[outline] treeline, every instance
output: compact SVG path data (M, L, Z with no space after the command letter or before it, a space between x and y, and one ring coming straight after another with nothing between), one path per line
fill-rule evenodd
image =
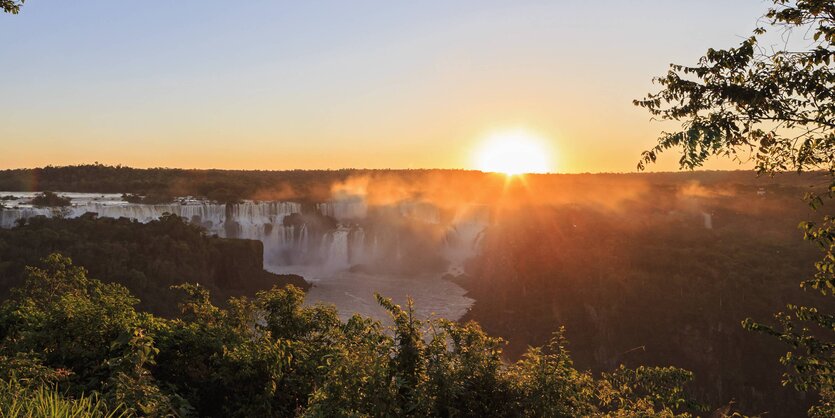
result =
M744 412L780 416L803 416L813 399L780 384L783 370L776 360L786 349L778 340L744 330L740 322L749 317L765 321L789 303L817 302L819 306L833 306L832 300L820 298L817 292L802 292L797 283L812 274L820 251L805 240L796 223L814 216L801 202L802 188L769 187L763 196L716 195L721 183L699 196L682 196L675 188L655 187L651 193L615 209L585 205L529 207L505 214L485 235L481 254L467 265L467 275L458 279L477 302L466 318L478 321L489 333L509 339L510 358L520 357L528 345L543 345L556 327L564 324L578 367L601 371L620 365L674 365L695 372L693 390L698 399L714 405L735 401Z
M223 202L234 202L244 199L267 200L290 200L306 203L322 202L332 198L335 186L349 193L364 193L376 200L389 201L392 197L424 199L441 206L462 203L493 204L508 193L506 178L501 175L463 170L290 170L286 171L228 170L194 170L163 168L140 169L122 166L86 165L0 170L0 191L51 191L105 193L122 193L133 202L154 203L169 201L178 196L195 196ZM819 175L812 173L801 176L786 174L776 179L767 177L757 178L748 171L704 171L687 173L571 174L528 175L525 181L533 191L547 199L554 190L568 191L572 194L600 194L617 193L619 188L627 191L645 185L667 186L692 182L708 185L722 184L732 188L768 186L773 187L807 187ZM510 192L513 198L525 200L531 197L525 188ZM360 184L352 185L351 180L359 180Z
M0 190L11 191L61 191L107 193L127 193L149 197L155 202L169 200L177 196L197 196L224 202L231 202L255 197L259 190L279 190L276 185L286 185L287 195L301 197L323 195L323 199L327 198L328 187L321 189L320 185L346 178L352 170L327 171L323 170L263 171L226 170L194 170L163 168L140 169L122 166L111 166L99 164L86 165L5 170L0 171Z
M371 416L426 417L619 417L648 416L685 417L705 409L689 401L683 388L692 374L676 368L620 368L597 376L575 369L560 332L543 347L529 349L520 361L508 364L502 360L502 342L485 334L475 323L461 324L440 320L425 322L415 319L410 305L404 309L381 297L378 302L391 314L394 325L390 328L358 315L343 323L332 306L303 306L303 291L293 287L260 291L254 299L238 298L229 301L227 310L213 305L205 288L187 284L179 287L181 318L171 320L136 312L136 300L125 287L88 278L87 272L62 255L52 254L38 267L27 268L25 282L0 309L0 380L0 399L23 399L20 404L38 406L32 395L45 391L61 398L53 402L90 412L90 396L103 403L94 408L97 417L114 411L128 416L351 417Z
M300 170L278 171L216 170L193 170L170 168L138 169L119 165L112 166L97 164L86 165L0 170L0 191L52 191L110 193L127 193L149 198L151 203L169 200L178 196L195 196L223 202L233 202L243 199L272 199L321 202L329 198L332 184L344 180L350 176L365 173L370 170ZM381 173L387 170L374 170Z
M139 309L171 317L177 314L176 298L168 287L188 282L197 284L213 292L220 302L228 297L254 293L277 284L292 284L306 289L307 284L301 277L293 275L276 275L263 270L263 245L260 241L229 239L206 236L202 229L174 215L168 216L144 224L127 219L98 218L95 214L89 213L78 218L72 219L38 217L29 219L22 225L9 229L0 229L0 300L9 296L9 289L22 283L25 267L54 252L65 254L88 268L92 274L104 281L120 283L140 298Z

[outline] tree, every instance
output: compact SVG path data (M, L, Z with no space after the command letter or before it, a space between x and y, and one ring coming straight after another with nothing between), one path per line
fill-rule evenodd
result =
M7 13L15 14L19 13L20 8L26 0L21 0L18 2L14 0L0 0L0 6L2 6L4 12Z
M807 194L806 199L812 208L818 210L835 202L835 85L835 0L773 0L774 5L764 14L765 27L759 27L736 48L708 50L695 66L672 64L667 74L654 80L662 86L661 90L633 102L661 120L681 122L681 130L661 133L656 147L644 152L638 167L641 171L661 153L672 148L681 148L680 166L687 169L698 167L712 156L730 156L742 160L746 154L752 159L759 174L772 175L782 172L824 172L825 183ZM780 361L789 367L783 384L791 384L799 390L814 390L820 395L820 402L808 412L813 416L834 416L835 406L835 313L822 312L816 308L788 305L787 312L777 313L778 327L757 323L749 319L742 324L747 328L773 335L792 347ZM835 217L825 214L819 221L800 223L806 238L818 244L824 253L813 278L802 282L801 286L818 290L825 295L835 296ZM788 41L779 47L761 44L764 37L776 33L785 40L791 35L799 35L806 46L797 50L788 47Z
M71 200L68 198L60 196L53 192L49 191L45 191L37 195L32 199L30 203L35 206L40 207L65 207L71 205Z
M0 374L24 381L37 380L51 384L55 383L68 394L78 397L97 391L114 406L128 404L131 411L140 411L145 415L154 415L171 409L171 400L157 387L149 369L158 351L143 329L146 325L133 307L138 301L130 295L127 289L117 284L106 284L88 277L85 269L73 265L70 259L54 252L43 260L44 268L33 267L27 268L27 279L23 286L15 291L15 297L0 305Z

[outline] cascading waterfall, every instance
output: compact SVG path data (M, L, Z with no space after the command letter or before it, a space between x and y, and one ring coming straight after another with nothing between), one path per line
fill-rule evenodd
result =
M45 208L33 207L25 203L35 195L31 193L0 193L4 195L18 196L21 198L7 202L12 206L0 210L0 227L7 228L13 227L19 220L38 216L75 218L89 212L97 213L99 217L116 218L126 218L145 223L158 219L166 213L176 215L206 228L209 233L224 237L260 240L264 243L265 260L268 260L284 249L295 246L295 227L283 225L284 218L291 214L301 212L301 204L292 202L253 202L249 201L236 204L220 204L184 198L180 203L156 204L136 204L123 201L120 195L111 194L97 195L66 193L60 194L71 199L72 205L64 208Z
M324 265L328 270L343 270L350 267L349 248L349 238L350 230L345 228L339 228L339 229L329 232L322 241L322 252L325 256Z
M444 242L445 256L450 263L449 272L455 275L463 273L464 264L466 260L476 255L480 249L480 244L490 222L490 209L485 206L473 206L462 208L456 215L454 221L447 231Z
M704 227L706 229L713 229L713 225L712 214L706 212L702 212Z
M235 204L221 204L189 198L180 199L177 203L157 204L141 204L125 202L118 194L59 193L71 199L72 205L64 208L33 207L27 203L36 193L0 192L0 195L11 195L17 198L2 202L6 207L0 210L0 227L12 228L18 220L38 216L75 218L91 211L102 217L132 219L143 223L158 219L165 213L176 215L206 228L207 232L223 237L259 240L263 243L265 266L276 267L312 264L322 266L328 271L346 270L354 265L380 263L390 266L405 262L414 250L414 242L416 230L419 236L430 236L446 228L446 233L438 233L434 250L442 255L450 264L450 272L457 273L462 271L464 261L477 253L480 241L489 222L489 210L476 206L461 209L447 225L442 224L439 208L429 203L408 201L385 207L374 207L374 213L386 215L382 218L374 218L371 230L364 229L357 222L368 222L369 208L363 199L355 197L318 204L315 209L322 215L335 218L341 225L330 231L314 230L306 223L284 224L285 217L303 212L300 203L275 201L263 202L248 201ZM396 226L398 222L404 222L416 229L403 231Z
M302 253L307 253L309 244L308 228L306 224L302 224L300 228L299 241L299 245L301 249Z
M349 198L316 204L317 211L323 215L331 217L338 220L361 219L366 217L368 209L366 202L360 197L354 196Z
M348 268L353 265L360 264L370 261L369 255L366 249L365 236L365 231L359 227L349 227L341 226L335 230L326 233L322 240L320 253L323 258L322 265L329 270L343 270Z
M371 257L375 257L376 258L379 254L379 240L377 236L374 236L374 237L371 250Z
M406 218L414 219L429 224L441 224L441 219L440 212L437 206L431 204L426 202L417 202L407 201L398 203L398 208L400 215Z
M366 261L365 236L365 231L361 228L355 228L349 235L350 240L349 249L349 261L354 264L358 263L362 263Z
M71 214L67 217L76 217L88 212L97 213L100 217L117 218L127 218L146 223L159 218L166 213L177 215L191 221L209 225L213 227L222 226L225 219L225 205L208 203L168 204L124 204L120 205L106 204L92 202L73 206L69 209Z
M0 210L0 227L5 228L10 228L15 226L19 220L39 216L51 217L61 215L62 213L61 209L49 208L35 208L29 207L27 208L5 209Z
M234 238L240 238L258 240L264 244L264 258L266 263L270 265L279 263L280 257L283 253L296 246L295 227L284 225L284 218L289 215L301 212L301 205L293 202L246 202L237 204L227 205L225 212L228 217L225 220L222 231L218 231L218 235Z

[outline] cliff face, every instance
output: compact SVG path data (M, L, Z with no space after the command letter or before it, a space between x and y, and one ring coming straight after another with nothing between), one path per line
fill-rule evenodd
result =
M244 289L249 287L247 278L259 277L263 276L263 246L260 241L248 240L217 239L212 242L220 256L213 260L213 281L220 287L227 289Z
M306 290L311 286L301 276L288 274L277 275L263 270L264 252L263 242L256 240L212 238L212 242L219 256L213 258L212 271L212 278L215 285L227 293L238 295L249 294L261 289L269 288L274 285L284 286L290 284Z

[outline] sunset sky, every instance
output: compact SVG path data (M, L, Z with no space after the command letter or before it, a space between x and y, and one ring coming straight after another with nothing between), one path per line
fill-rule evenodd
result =
M730 47L749 34L769 4L760 0L622 1L295 1L212 1L140 2L28 0L19 15L0 15L0 169L99 162L144 167L279 169L306 168L478 168L474 160L481 143L496 132L524 131L544 140L553 172L633 172L641 151L652 146L662 126L630 102L653 89L651 78L666 71L669 62L692 63L709 47ZM676 170L675 156L668 155L655 169ZM708 168L737 168L736 162L716 162Z

